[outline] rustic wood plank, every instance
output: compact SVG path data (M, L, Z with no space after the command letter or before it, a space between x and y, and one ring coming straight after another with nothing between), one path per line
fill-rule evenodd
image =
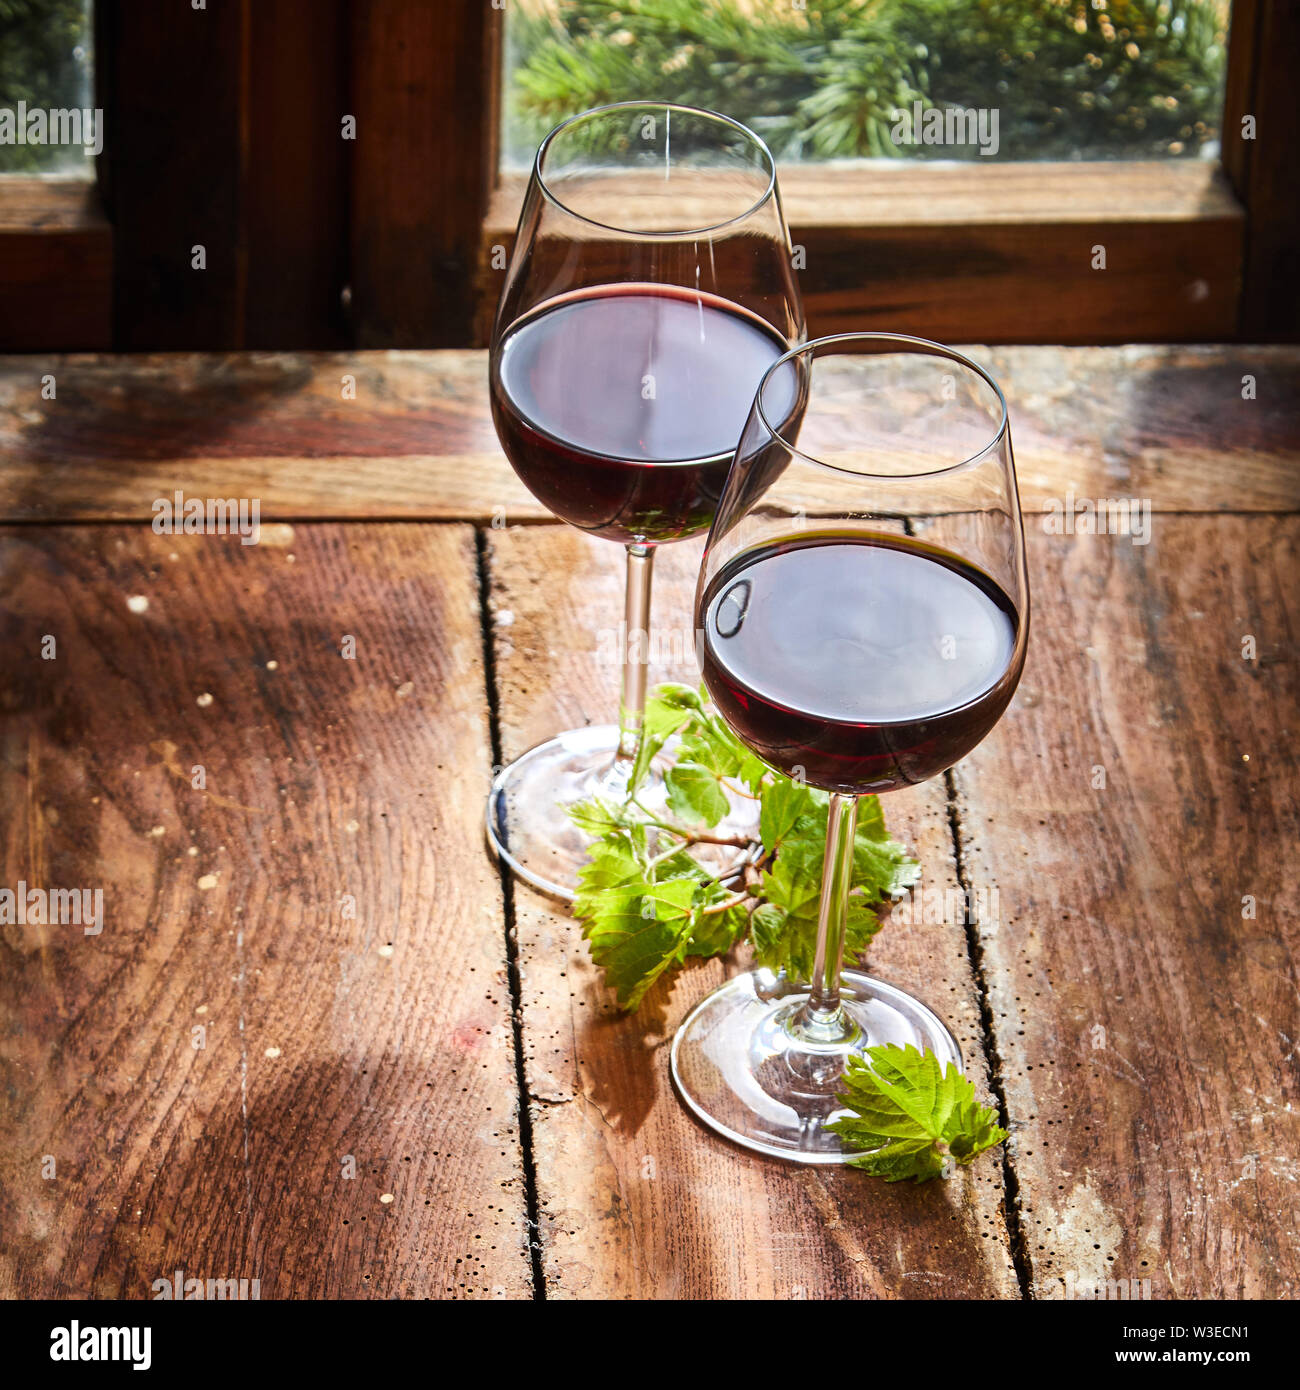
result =
M189 495L259 497L264 518L461 518L496 524L549 519L512 472L497 443L488 408L485 353L432 352L29 357L0 358L0 520L151 519L153 501L180 488ZM1023 503L1031 511L1067 496L1149 498L1154 511L1282 511L1300 509L1300 429L1291 403L1300 395L1300 350L1289 348L1131 346L1122 348L975 348L1004 384L1010 403ZM41 378L56 376L57 399L41 400ZM1254 377L1256 400L1243 400L1243 376Z
M471 341L481 223L495 159L501 8L491 4L429 5L422 0L372 0L351 7L351 113L357 117L352 152L351 240L352 302L357 343L362 347L463 346Z
M12 530L0 539L1 632L7 659L0 695L0 805L13 808L0 831L1 886L102 887L105 925L95 937L74 926L0 925L0 1104L6 1141L0 1164L0 1294L148 1298L158 1277L259 1278L266 1297L527 1296L530 1288L500 884L481 847L481 814L490 765L473 535L464 527L278 527L247 548L231 537L169 536L134 527ZM56 660L40 659L43 635L57 637ZM355 661L341 659L343 635L356 637ZM192 789L193 765L206 768L206 790ZM42 1178L42 1155L54 1155L56 1178Z
M1293 404L1300 395L1300 351L1284 348L1130 346L1122 348L1000 348L975 356L986 363L1007 396L1022 504L1027 511L1040 511L1072 491L1075 497L1149 499L1153 511L1288 511L1300 509L1300 420Z
M523 996L524 1044L548 1296L585 1298L1016 1297L1019 1293L1003 1222L1001 1169L994 1159L952 1181L919 1188L879 1184L856 1172L798 1169L733 1148L695 1125L671 1091L666 1044L688 1007L723 979L722 964L700 965L651 993L638 1016L621 1016L591 965L575 922L542 897L518 885L514 895ZM599 662L601 628L615 628L621 609L621 549L565 528L542 527L489 532L501 737L506 758L564 727L609 721L617 702L617 671ZM932 1003L953 1027L977 1087L986 1090L977 1001L968 963L963 926L887 926L873 957L873 969ZM691 653L691 603L701 546L695 541L659 551L652 642L669 653ZM890 799L890 825L917 846L930 885L952 886L954 867L942 785ZM653 679L692 678L694 658L658 667Z
M1065 1279L1151 1281L1152 1298L1294 1298L1300 1269L1300 1073L1297 1069L1300 927L1295 898L1295 846L1300 829L1296 740L1300 701L1296 573L1300 535L1296 518L1158 518L1147 547L1116 538L1030 536L1034 616L1028 668L998 734L957 767L965 864L972 882L999 890L1001 925L981 937L1004 1089L1017 1126L1013 1153L1034 1287L1039 1296L1062 1297ZM1242 659L1247 634L1257 642L1257 659Z
M0 352L107 349L111 344L112 261L113 231L103 212L99 190L93 181L76 178L5 176L0 186Z
M1236 337L1245 223L1243 212L1221 171L1209 161L1022 162L996 164L977 159L954 166L916 162L783 167L778 175L793 243L805 252L801 280L812 335L876 328L902 330L946 341L1085 343L1214 340ZM511 246L526 177L516 174L503 178L488 207L479 259L480 304L476 342L486 343L501 276L493 267L492 249ZM678 226L696 226L689 198L674 206ZM609 196L613 206L636 192L634 176ZM1107 269L1092 266L1094 245L1106 247Z

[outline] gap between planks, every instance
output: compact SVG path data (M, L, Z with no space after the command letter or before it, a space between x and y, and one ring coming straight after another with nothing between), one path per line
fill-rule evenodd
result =
M523 993L515 925L514 885L511 871L504 862L497 862L502 897L504 942L511 1007L511 1019L519 1120L519 1135L524 1186L526 1231L535 1302L547 1300L546 1280L542 1262L537 1178L532 1131L532 1107L527 1080L524 1052ZM495 652L490 610L491 571L490 556L483 527L474 528L477 587L486 704L487 708L492 781L503 764Z

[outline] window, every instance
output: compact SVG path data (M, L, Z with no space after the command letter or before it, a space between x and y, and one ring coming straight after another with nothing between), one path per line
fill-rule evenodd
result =
M870 5L850 0L521 0L508 11L504 84L504 165L519 168L549 127L577 109L646 95L725 110L763 135L781 160L872 158L1046 160L1145 159L1218 154L1226 66L1228 0L882 0Z
M1239 172L1247 71L1275 73L1269 89L1286 83L1282 59L1260 45L1260 28L1286 29L1285 6L1238 0L1235 20L1226 0L655 0L515 0L507 16L502 79L502 158L486 232L496 243L509 236L533 144L554 121L583 106L651 94L724 109L763 132L777 155L792 238L805 252L804 286L812 332L895 327L950 341L1067 343L1219 339L1237 336L1246 322L1247 214ZM1287 122L1279 118L1273 139L1286 140Z
M0 5L0 350L101 348L110 344L112 237L95 185L96 159L104 145L105 127L95 107L90 0L5 0Z
M103 134L95 122L92 102L91 17L89 0L10 0L0 7L0 174L59 173L93 177L93 155L102 148Z
M0 177L0 350L450 347L485 344L532 149L542 129L587 104L647 94L713 104L759 127L780 153L782 188L813 332L890 326L956 342L1101 342L1293 337L1299 332L1300 116L1292 75L1300 68L1300 5L1280 1L1174 0L512 0L447 5L421 0L273 0L194 7L169 0L0 0L0 24L27 30L0 29L0 108L18 102L103 107L103 151L91 161L79 151L53 176L0 142L10 172Z

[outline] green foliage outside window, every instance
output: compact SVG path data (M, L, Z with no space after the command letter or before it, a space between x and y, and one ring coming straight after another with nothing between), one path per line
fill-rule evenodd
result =
M0 107L16 112L21 101L31 110L86 108L92 104L90 18L90 0L0 0ZM0 172L25 173L57 171L91 172L91 165L80 147L0 143Z
M1228 0L805 0L516 0L509 13L506 103L507 154L523 160L552 124L583 109L613 101L652 97L719 109L756 128L783 158L897 157L979 158L973 146L898 144L892 137L900 112L934 108L997 109L1000 159L1143 158L1213 153L1221 119Z

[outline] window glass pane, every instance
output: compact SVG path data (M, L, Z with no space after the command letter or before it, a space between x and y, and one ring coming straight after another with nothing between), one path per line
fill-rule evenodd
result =
M93 176L92 158L101 139L100 120L91 108L93 89L91 0L0 0L0 173L80 173Z
M502 155L507 168L526 164L539 138L558 120L592 105L638 98L668 99L722 110L760 131L783 159L885 158L1039 160L1218 156L1230 0L515 0L508 6Z

